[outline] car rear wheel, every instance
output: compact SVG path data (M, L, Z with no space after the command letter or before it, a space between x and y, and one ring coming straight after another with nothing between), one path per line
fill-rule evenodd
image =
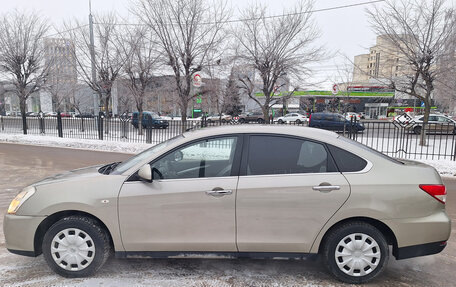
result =
M301 120L298 119L294 122L297 124L301 124Z
M111 251L107 232L94 220L90 218L82 216L71 216L62 219L53 224L45 234L42 247L44 258L51 269L58 274L62 276L71 278L80 277L86 277L94 274L106 261Z
M259 124L263 124L265 121L262 119L258 119L257 122Z
M325 240L322 252L323 258L329 270L338 280L351 284L356 284L368 282L381 273L384 269L388 261L389 253L387 241L381 232L373 226L364 222L348 222L338 227L332 231Z

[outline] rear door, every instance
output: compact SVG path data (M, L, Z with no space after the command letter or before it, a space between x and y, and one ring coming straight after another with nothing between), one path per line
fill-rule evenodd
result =
M302 138L289 137L282 135L252 135L248 137L248 145L244 151L237 192L236 207L237 237L237 245L240 252L309 252L312 244L318 233L331 216L339 209L349 196L350 188L346 179L337 169L324 144Z

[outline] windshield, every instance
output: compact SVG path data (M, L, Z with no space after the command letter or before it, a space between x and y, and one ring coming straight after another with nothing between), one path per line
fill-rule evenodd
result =
M110 174L121 174L137 164L141 162L164 149L168 146L173 143L177 140L184 138L182 135L179 135L175 137L154 146L138 154L119 164Z

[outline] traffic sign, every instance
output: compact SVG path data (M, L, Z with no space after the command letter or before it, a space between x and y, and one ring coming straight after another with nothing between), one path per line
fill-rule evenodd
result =
M332 94L334 95L338 94L339 90L339 88L337 84L334 84L332 87Z
M192 83L193 81L193 86L198 87L200 87L202 84L202 78L200 74L196 73L194 75L193 73L193 78Z

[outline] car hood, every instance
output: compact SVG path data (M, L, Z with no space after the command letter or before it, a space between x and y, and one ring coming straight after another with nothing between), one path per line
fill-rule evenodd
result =
M31 185L37 186L47 184L64 181L72 179L77 177L80 178L85 177L89 177L101 175L98 171L100 167L105 166L103 165L95 165L97 166L92 166L73 170L58 174L45 178Z

